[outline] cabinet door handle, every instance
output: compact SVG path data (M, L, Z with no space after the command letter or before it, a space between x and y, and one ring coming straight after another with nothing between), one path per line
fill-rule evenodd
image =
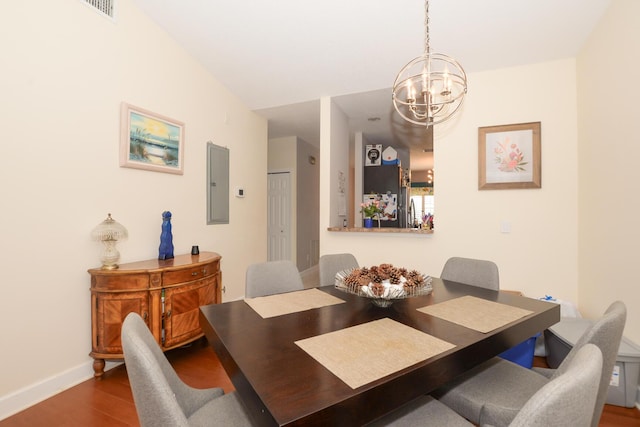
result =
M198 274L198 272L192 272L191 275L193 276L197 276Z
M206 275L207 274L207 270L205 269L203 269L202 273L203 271L203 275Z
M171 316L172 312L173 311L169 310L166 315L167 318Z
M144 312L142 316L145 321L148 319L148 313L146 312Z

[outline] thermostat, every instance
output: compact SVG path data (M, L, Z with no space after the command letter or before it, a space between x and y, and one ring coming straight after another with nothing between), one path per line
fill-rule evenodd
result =
M239 198L244 198L245 194L245 190L243 188L239 188L239 187L235 189L235 196Z

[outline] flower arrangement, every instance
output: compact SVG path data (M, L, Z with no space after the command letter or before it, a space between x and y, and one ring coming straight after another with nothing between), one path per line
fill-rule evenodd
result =
M524 155L515 143L510 143L510 139L506 138L503 142L497 142L497 145L494 150L496 156L495 161L498 165L498 169L503 172L517 172L524 171L527 164L524 160Z
M363 213L365 218L372 218L383 211L379 200L366 201L368 202L361 203L361 213Z

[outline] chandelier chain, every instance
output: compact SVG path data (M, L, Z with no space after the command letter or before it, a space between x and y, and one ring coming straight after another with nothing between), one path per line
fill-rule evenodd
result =
M424 26L425 30L424 39L424 53L426 57L430 52L430 46L429 23L429 0L425 0L425 9Z

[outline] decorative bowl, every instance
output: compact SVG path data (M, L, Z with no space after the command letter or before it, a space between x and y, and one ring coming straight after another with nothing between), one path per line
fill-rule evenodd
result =
M341 291L370 299L373 304L379 307L388 307L396 301L417 296L426 295L430 294L433 290L431 277L418 273L422 279L420 285L413 285L412 282L402 275L398 283L394 284L388 279L383 280L379 283L359 283L357 284L349 283L348 277L357 270L361 270L359 267L337 272L335 280L335 287Z

